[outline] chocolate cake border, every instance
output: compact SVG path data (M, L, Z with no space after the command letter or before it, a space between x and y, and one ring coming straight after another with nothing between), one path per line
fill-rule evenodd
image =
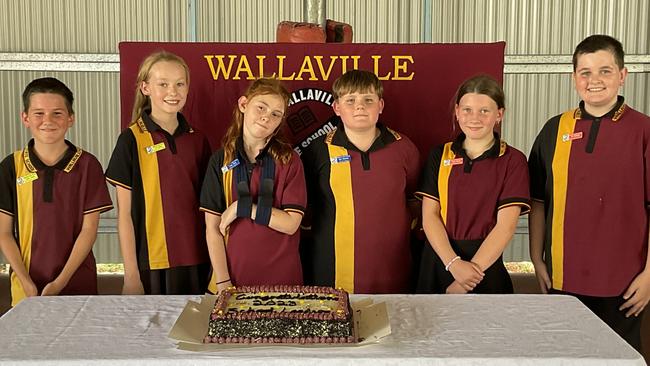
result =
M355 343L353 319L352 319L348 293L344 290L328 287L312 286L276 285L274 286L251 286L231 287L225 290L218 298L210 315L210 325L214 322L226 324L234 320L244 327L248 323L264 322L262 328L274 329L287 327L290 329L293 321L300 320L304 322L300 327L323 327L322 322L333 321L336 322L325 326L335 328L340 325L343 331L349 328L349 335L319 336L315 335L295 337L287 336L273 336L269 337L253 336L214 336L206 335L203 343L236 344L326 344ZM332 294L337 295L338 305L336 310L328 313L288 313L244 311L230 314L227 310L229 298L238 293L265 293L301 293ZM333 330L337 329L328 329L328 332Z

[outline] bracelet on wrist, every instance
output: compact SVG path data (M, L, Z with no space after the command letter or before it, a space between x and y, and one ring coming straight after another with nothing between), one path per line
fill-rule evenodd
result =
M219 285L230 281L230 278L227 279L222 281L216 282L216 285Z
M461 259L460 256L457 256L453 258L446 264L445 268L445 272L446 271L448 272L451 265L456 261Z

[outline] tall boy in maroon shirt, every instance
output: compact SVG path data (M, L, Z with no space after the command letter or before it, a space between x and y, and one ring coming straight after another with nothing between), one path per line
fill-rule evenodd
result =
M642 312L650 299L650 260L648 256L648 234L650 198L650 118L626 105L618 92L627 75L622 44L613 38L602 34L585 38L576 48L573 57L575 87L582 100L577 108L551 118L541 130L533 146L529 159L533 204L530 216L530 253L542 292L573 294L636 349L640 350L640 329Z

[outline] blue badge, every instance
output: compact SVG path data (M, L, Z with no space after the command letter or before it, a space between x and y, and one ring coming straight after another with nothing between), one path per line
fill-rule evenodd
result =
M224 165L221 169L222 173L225 173L233 169L240 164L239 160L237 159L235 159L225 166Z
M349 155L341 155L343 156L332 157L329 161L333 164L347 162L351 161L351 156Z

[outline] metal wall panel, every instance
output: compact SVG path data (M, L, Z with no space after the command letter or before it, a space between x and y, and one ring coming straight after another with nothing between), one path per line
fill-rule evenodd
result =
M208 0L197 0L197 6L197 41L208 42L275 42L277 24L282 21L303 21L303 0L222 0L218 1Z
M125 0L0 0L0 52L51 52L116 53L118 42L127 40L150 41L185 41L187 30L187 2L175 0L141 0L137 1Z
M600 33L614 36L624 44L626 52L630 54L648 54L650 50L649 34L650 30L650 6L648 0L572 0L568 1L550 0L461 0L457 1L431 0L432 16L430 27L433 42L480 42L507 41L506 53L510 55L559 54L571 54L576 44L588 35Z
M392 0L358 0L354 1L344 0L328 0L327 5L327 18L347 23L353 26L353 43L416 43L421 42L422 22L422 1Z

